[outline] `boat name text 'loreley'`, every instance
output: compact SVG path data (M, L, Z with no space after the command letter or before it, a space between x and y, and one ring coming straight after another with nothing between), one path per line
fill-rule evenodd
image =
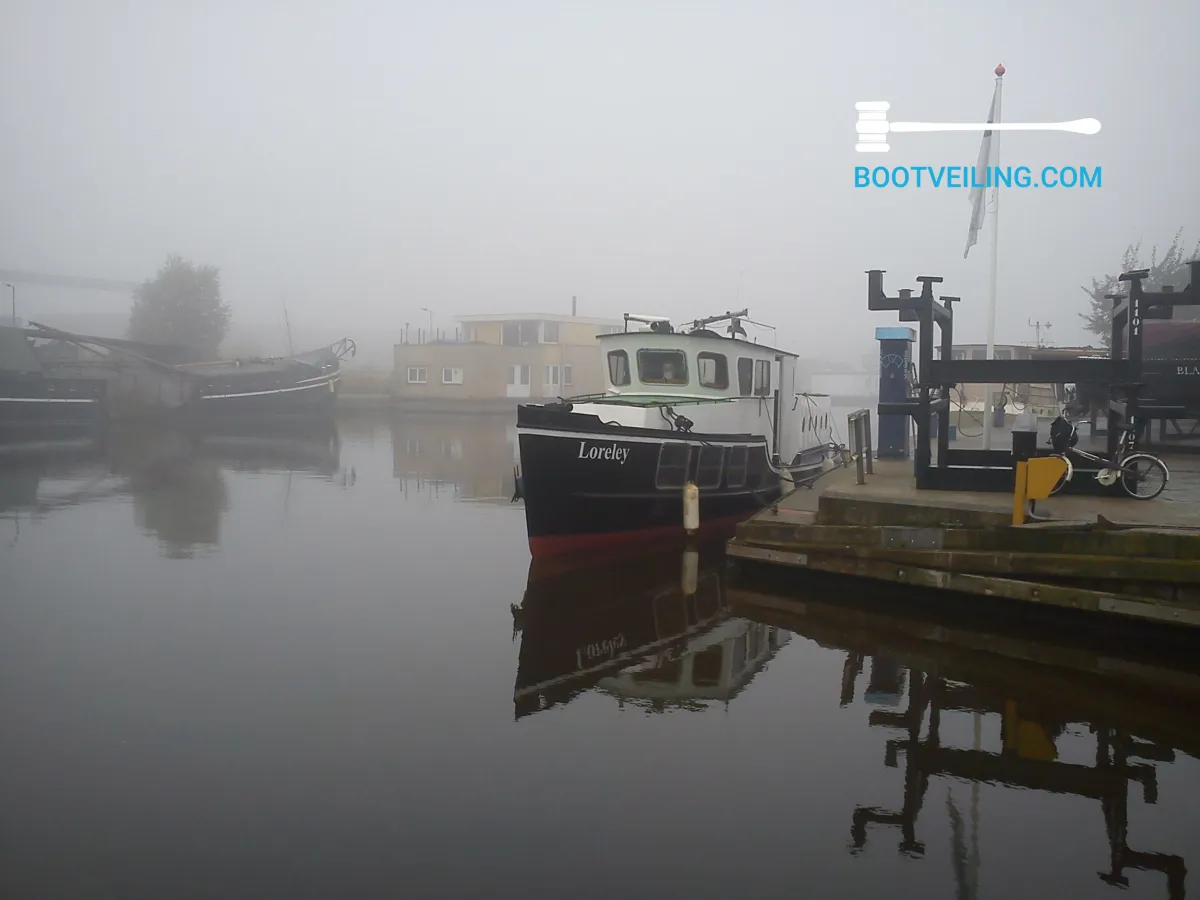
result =
M616 460L623 465L629 454L629 448L620 447L613 445L604 447L596 446L589 447L585 441L580 441L579 458L586 459L597 459Z

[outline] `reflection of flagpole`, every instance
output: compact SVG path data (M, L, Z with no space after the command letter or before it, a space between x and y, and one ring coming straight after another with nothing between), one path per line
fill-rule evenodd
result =
M995 320L997 284L999 179L997 178L992 190L992 224L986 359L990 360L994 359ZM984 423L983 450L991 450L991 445L993 414L993 385L987 384L984 401ZM996 69L994 122L1001 122L1002 78L1005 70L1001 64ZM990 131L995 166L999 165L1000 130Z

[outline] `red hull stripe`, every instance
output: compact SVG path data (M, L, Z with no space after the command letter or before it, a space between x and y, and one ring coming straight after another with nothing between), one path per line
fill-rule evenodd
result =
M536 558L601 550L629 545L659 544L676 542L683 543L689 538L681 524L644 529L634 529L616 532L542 536L528 538L531 555ZM723 534L732 534L737 524L753 515L752 511L745 514L710 520L701 524L698 534L692 540L710 540Z

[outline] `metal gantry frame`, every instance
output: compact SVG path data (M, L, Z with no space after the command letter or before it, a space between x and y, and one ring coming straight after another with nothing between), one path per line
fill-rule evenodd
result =
M897 311L901 322L918 322L918 347L915 395L904 401L878 404L878 416L911 415L917 428L914 464L917 489L1012 492L1015 481L1015 462L1042 452L1024 436L1025 444L1004 450L950 449L948 427L938 427L936 465L932 453L932 416L938 414L942 425L948 424L951 391L959 384L1068 383L1094 383L1108 386L1108 453L1114 452L1126 421L1141 430L1154 418L1178 411L1172 407L1138 403L1143 381L1142 325L1145 319L1171 319L1175 306L1200 306L1200 260L1190 262L1191 283L1182 290L1145 291L1141 284L1150 272L1141 269L1120 275L1120 282L1130 282L1129 296L1113 296L1111 344L1108 358L953 360L953 303L961 298L946 296L935 299L933 285L944 282L940 276L920 276L915 280L922 285L918 296L910 289L901 289L896 297L887 297L883 287L884 270L868 270L868 308L873 311ZM1090 479L1081 479L1068 485L1068 489L1109 492ZM935 359L935 338L942 356Z

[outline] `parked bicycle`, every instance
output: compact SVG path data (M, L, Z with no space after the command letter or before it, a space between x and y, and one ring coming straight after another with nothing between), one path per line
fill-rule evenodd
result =
M1147 501L1158 497L1165 489L1169 480L1169 470L1162 460L1149 452L1136 450L1136 426L1128 424L1120 425L1121 433L1115 454L1107 458L1076 448L1078 436L1074 424L1060 415L1051 425L1050 442L1057 456L1066 462L1067 471L1051 491L1051 495L1059 493L1074 476L1076 466L1073 458L1088 466L1084 471L1093 472L1097 481L1108 487L1119 480L1122 488L1130 497Z

